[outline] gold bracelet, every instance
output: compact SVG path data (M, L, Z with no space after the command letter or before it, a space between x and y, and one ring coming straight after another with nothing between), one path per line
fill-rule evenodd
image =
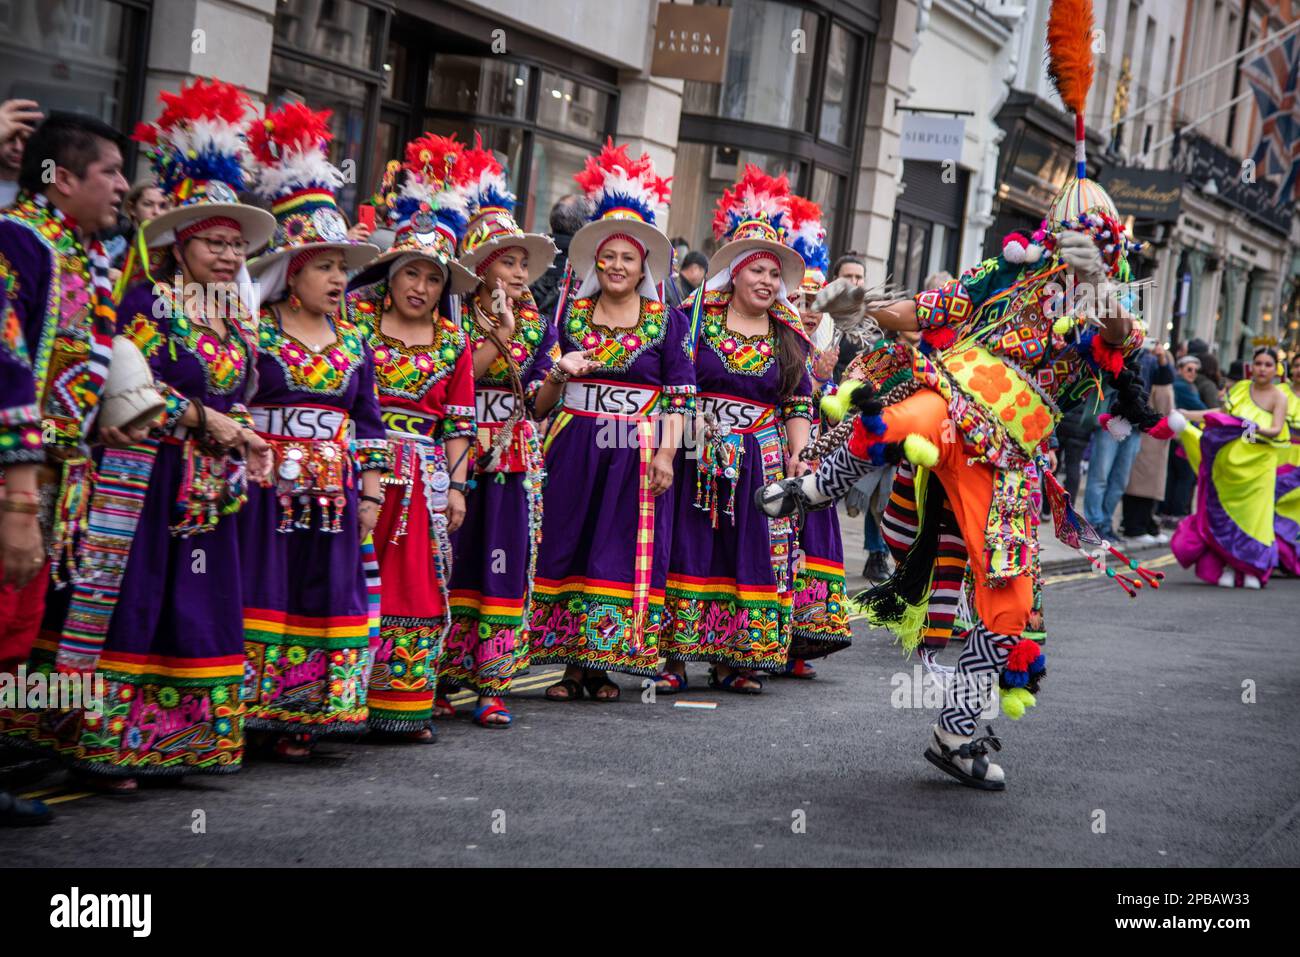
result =
M40 507L38 503L34 502L25 502L17 501L11 498L6 498L0 501L0 511L32 515L38 515L40 511Z

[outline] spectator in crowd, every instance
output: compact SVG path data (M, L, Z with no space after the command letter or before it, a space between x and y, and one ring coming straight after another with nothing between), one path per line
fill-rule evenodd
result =
M678 275L681 281L680 288L684 298L692 293L704 280L707 272L708 258L705 254L699 251L689 251L682 259Z
M12 204L19 190L18 179L26 140L43 117L35 100L11 99L0 104L0 210Z
M831 279L846 278L855 285L865 285L865 266L864 261L860 254L853 252L849 252L839 257L832 265L832 274Z
M1175 523L1190 513L1192 496L1196 480L1196 476L1180 444L1173 446L1169 458L1165 498L1159 509L1161 516ZM1177 361L1177 371L1173 384L1173 405L1178 410L1202 411L1207 407L1201 399L1196 386L1201 368L1201 359L1196 355L1187 352Z
M1226 375L1225 389L1229 389L1237 382L1248 377L1249 371L1243 360L1238 359L1231 362Z
M1170 443L1168 439L1157 439L1147 434L1139 434L1138 440L1139 449L1135 457L1123 499L1123 535L1131 541L1146 545L1167 543L1170 537L1161 531L1154 518L1155 506L1165 497ZM1148 353L1154 360L1149 388L1151 406L1165 416L1174 408L1173 386L1174 372L1171 358L1160 342L1156 341Z
M1054 434L1059 443L1058 450L1058 469L1064 476L1062 483L1072 500L1077 502L1082 473L1082 467L1086 452L1098 427L1098 416L1102 410L1095 392L1089 392L1082 400L1065 413Z
M1096 430L1092 438L1088 479L1084 494L1084 516L1104 538L1115 538L1112 519L1128 484L1132 465L1140 446L1141 431L1134 429L1126 438L1118 439L1107 429L1101 428ZM1114 395L1113 389L1106 389L1101 408L1108 408Z
M1206 409L1218 408L1220 404L1219 396L1221 391L1220 370L1217 358L1208 352L1199 353L1189 348L1189 354L1196 356L1201 360L1201 366L1195 384L1199 396Z
M671 307L679 307L703 281L707 268L708 260L701 252L688 252L682 258L679 267L665 284L665 302Z
M551 236L559 252L549 268L530 288L540 314L545 317L552 317L556 315L568 265L568 248L573 235L586 224L591 215L591 205L589 200L581 194L566 194L556 201L550 213L549 222ZM576 283L572 283L568 293L570 299L576 291ZM656 277L656 279L666 281L670 277Z
M121 269L131 241L142 224L170 209L170 201L152 179L145 179L135 184L127 194L116 226L101 237L113 268Z

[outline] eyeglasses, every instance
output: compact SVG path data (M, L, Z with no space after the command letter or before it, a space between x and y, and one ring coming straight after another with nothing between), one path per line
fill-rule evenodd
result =
M193 237L201 242L210 254L217 258L229 252L233 253L238 258L243 258L246 254L250 243L243 239L231 241L210 238L203 236Z

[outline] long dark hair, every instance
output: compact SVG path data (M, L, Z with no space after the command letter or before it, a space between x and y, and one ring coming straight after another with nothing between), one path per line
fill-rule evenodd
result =
M806 370L806 357L808 351L801 337L790 327L782 322L773 321L776 331L776 354L779 372L779 393L783 402L795 395Z

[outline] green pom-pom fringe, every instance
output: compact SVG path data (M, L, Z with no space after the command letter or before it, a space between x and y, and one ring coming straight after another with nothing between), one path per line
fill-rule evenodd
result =
M913 655L921 643L928 615L929 595L921 604L911 605L900 602L902 612L883 613L878 609L867 607L866 612L868 623L875 627L887 629L895 635L895 643L899 645L907 657Z
M1002 712L1012 720L1018 720L1023 717L1027 709L1036 706L1037 702L1034 695L1024 688L1000 688L1000 703Z
M928 439L916 433L911 433L905 438L903 444L903 451L908 460L916 465L927 468L933 468L939 461L939 449Z
M820 407L823 414L829 422L838 423L844 419L850 407L853 394L865 384L859 380L847 380L839 385L835 394L826 396L821 400Z

